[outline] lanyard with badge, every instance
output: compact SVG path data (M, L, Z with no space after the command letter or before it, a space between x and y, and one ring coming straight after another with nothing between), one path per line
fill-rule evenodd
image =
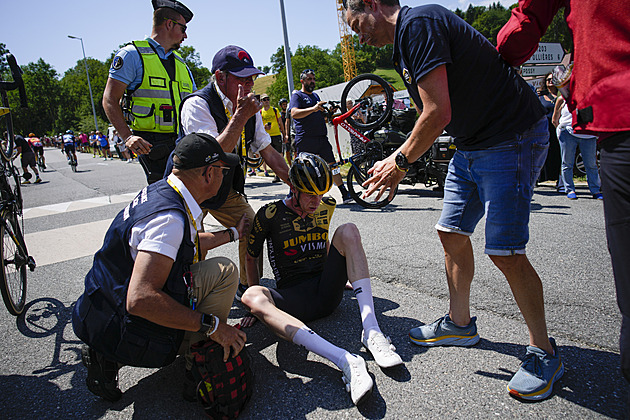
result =
M195 238L195 245L196 251L193 260L193 264L199 262L201 259L201 253L199 235L195 220L182 194L175 184L169 179L167 179L167 183L179 194L182 199L190 221L191 222L196 233ZM194 283L191 271L188 268L183 275L183 280L187 289L187 295L190 302L190 306L193 311L196 308L197 298L194 294Z

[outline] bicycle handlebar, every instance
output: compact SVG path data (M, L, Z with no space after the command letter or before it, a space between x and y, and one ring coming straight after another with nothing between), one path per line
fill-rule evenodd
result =
M15 58L12 54L8 53L6 56L11 72L14 81L0 81L0 89L6 91L18 89L19 93L21 106L24 108L28 107L26 94L22 77L22 71L17 62Z

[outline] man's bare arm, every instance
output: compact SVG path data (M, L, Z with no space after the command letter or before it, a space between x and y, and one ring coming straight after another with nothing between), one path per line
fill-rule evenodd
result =
M127 88L126 84L110 77L107 82L103 95L103 99L102 103L106 114L109 120L117 130L120 137L125 140L126 146L136 154L146 154L150 152L152 145L141 137L133 135L131 130L125 120L120 105L120 101L124 93Z

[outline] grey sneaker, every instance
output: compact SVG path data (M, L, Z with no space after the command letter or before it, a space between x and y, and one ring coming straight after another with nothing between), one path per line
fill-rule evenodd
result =
M564 368L554 338L548 338L553 348L555 355L552 355L539 348L532 346L528 346L525 357L519 369L507 385L507 389L510 395L524 400L533 401L541 400L546 398L553 392L553 384L563 376Z
M373 381L367 370L364 359L357 355L352 354L353 360L345 364L342 369L343 373L342 379L346 386L346 390L350 393L351 398L354 404L358 405L364 402L366 398L371 394L373 386Z
M480 338L477 332L476 323L476 317L472 317L470 323L464 327L460 327L452 322L448 314L431 324L425 325L411 329L409 335L411 342L421 346L471 346L477 344Z

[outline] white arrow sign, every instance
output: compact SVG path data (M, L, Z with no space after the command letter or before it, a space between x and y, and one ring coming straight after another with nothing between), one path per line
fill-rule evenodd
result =
M557 66L555 65L542 65L538 66L526 66L522 67L522 71L521 75L524 77L530 77L541 76L553 71L552 70Z
M560 43L540 43L538 48L536 52L523 64L560 63L562 60L565 54Z

